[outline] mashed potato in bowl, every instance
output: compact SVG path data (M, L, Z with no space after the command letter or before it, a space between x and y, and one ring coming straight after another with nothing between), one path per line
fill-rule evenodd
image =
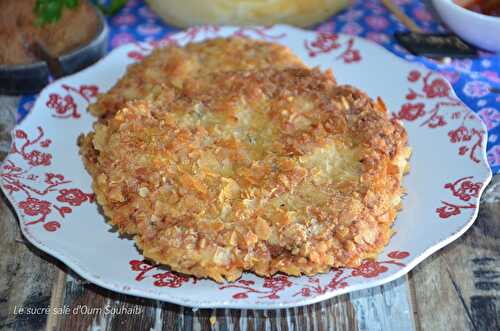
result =
M194 25L207 24L248 25L270 25L280 23L302 26L309 26L322 21L349 4L350 0L215 0L211 1L199 0L186 0L182 1L170 0L148 0L148 5L169 23L181 27L186 27Z

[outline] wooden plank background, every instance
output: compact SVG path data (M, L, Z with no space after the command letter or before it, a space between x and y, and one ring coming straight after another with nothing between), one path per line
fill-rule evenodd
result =
M478 219L469 231L459 239L424 261L408 275L386 285L341 296L313 305L297 308L263 311L219 309L193 309L165 303L118 294L95 286L84 281L56 260L36 249L22 238L16 218L3 194L0 204L0 329L5 330L225 330L464 330L500 330L500 176L496 176L484 194ZM14 314L15 308L79 307L104 308L136 307L138 314L111 314L97 313L58 315L48 314L30 315ZM4 157L10 146L10 132L14 123L18 98L1 96L0 101L0 160Z

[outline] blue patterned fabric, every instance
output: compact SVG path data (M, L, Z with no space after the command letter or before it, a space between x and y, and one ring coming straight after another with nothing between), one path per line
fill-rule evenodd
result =
M500 172L500 56L493 54L482 52L478 59L455 60L448 64L444 64L422 57L416 57L410 54L396 43L392 33L399 31L404 31L405 27L377 0L358 0L353 6L314 28L320 30L330 32L338 32L361 36L367 38L380 44L392 52L410 61L423 63L429 68L437 71L444 75L452 84L458 97L474 111L480 115L488 129L488 158L494 174ZM134 41L149 41L159 39L170 33L178 30L167 25L156 15L152 12L142 0L130 0L126 6L116 15L108 19L111 31L110 38L110 49L122 44ZM422 1L408 0L394 0L408 16L412 17L420 27L429 32L440 32L445 30L430 13ZM34 101L36 96L24 96L21 100L18 112L18 122L27 115Z

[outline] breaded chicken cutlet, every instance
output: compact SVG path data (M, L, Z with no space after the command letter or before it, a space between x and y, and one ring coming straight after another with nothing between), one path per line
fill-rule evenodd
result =
M129 103L106 122L97 123L94 132L80 138L81 153L92 178L97 200L110 222L122 233L131 233L146 258L169 266L173 270L198 277L209 277L219 282L225 280L234 281L246 270L267 277L279 271L291 275L324 273L332 267L358 267L365 258L374 258L388 242L392 234L391 226L400 207L402 192L401 181L409 155L406 130L395 120L391 120L381 99L374 101L362 92L350 86L336 85L331 76L316 69L288 68L214 73L204 80L186 80L181 87L167 83L146 99Z
M305 67L301 60L293 54L289 48L278 44L248 39L240 37L220 38L196 43L191 43L183 47L172 45L154 50L152 54L147 57L142 61L129 66L125 75L106 93L99 96L96 102L89 107L90 112L95 116L105 118L110 116L124 106L127 101L144 98L159 85L169 82L180 89L186 80L199 80L212 72L259 69L269 67L280 68L293 66L298 67Z

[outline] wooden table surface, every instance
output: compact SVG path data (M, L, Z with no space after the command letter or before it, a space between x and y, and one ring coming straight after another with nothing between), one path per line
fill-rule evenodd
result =
M472 228L456 241L428 258L407 275L386 285L341 296L310 306L289 309L260 311L249 310L205 309L194 310L186 307L118 294L87 283L55 259L40 251L24 240L20 232L17 220L3 194L0 204L0 330L229 330L455 330L500 330L500 174L492 180L483 197L479 216ZM0 160L4 158L10 143L10 131L15 123L15 116L18 98L2 96L0 100ZM33 315L15 314L15 310L21 307L28 308L67 307L72 308L85 305L88 313L58 315L44 314ZM137 307L138 315L92 313L91 308Z

